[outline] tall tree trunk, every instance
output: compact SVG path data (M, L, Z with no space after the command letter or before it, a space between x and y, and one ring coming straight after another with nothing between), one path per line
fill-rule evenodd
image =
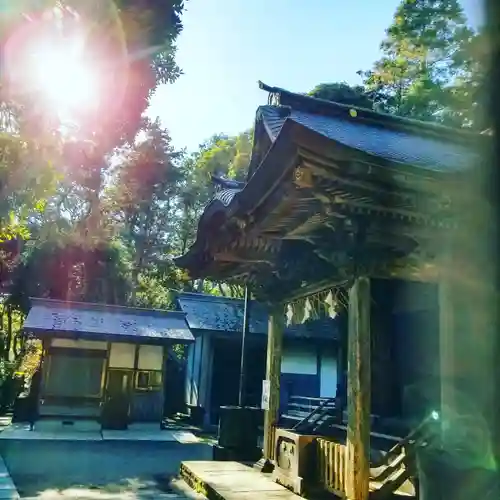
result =
M89 190L88 199L90 205L89 212L86 223L86 231L87 241L92 247L92 239L96 234L101 224L101 210L100 197L102 186L102 177L104 160L102 156L94 157L91 167L90 177L88 185Z
M10 355L12 348L13 339L12 316L12 306L8 304L7 309L7 332L6 339L5 354L5 358L8 362L10 359Z
M151 225L151 217L152 213L150 204L148 207L145 211L143 220L142 221L141 233L139 237L136 241L136 246L135 265L132 271L132 286L131 301L132 305L136 305L137 296L138 280L139 275L144 263L146 248L146 242L148 241L149 229Z

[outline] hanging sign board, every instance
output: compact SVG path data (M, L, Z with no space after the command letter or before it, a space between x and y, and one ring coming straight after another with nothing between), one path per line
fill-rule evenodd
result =
M268 380L263 380L262 383L262 394L261 405L261 409L265 410L269 410L270 387L270 381Z

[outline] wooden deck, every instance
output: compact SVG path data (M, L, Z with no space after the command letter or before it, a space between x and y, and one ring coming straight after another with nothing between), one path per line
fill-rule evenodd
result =
M237 462L223 461L188 461L182 462L180 471L182 477L195 491L204 495L210 500L300 500L301 498L280 485L272 481L270 477L257 471L250 467Z

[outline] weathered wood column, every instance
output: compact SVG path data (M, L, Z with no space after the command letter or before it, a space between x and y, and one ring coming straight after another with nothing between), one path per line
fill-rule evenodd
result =
M284 314L283 305L279 304L274 306L270 312L268 326L267 360L266 369L266 379L269 384L269 400L268 409L265 410L264 423L264 459L269 460L274 458L273 428L279 416L281 362L284 325Z
M371 412L375 415L382 417L394 417L394 396L397 378L397 368L394 363L393 350L394 337L390 322L392 311L390 307L390 300L385 301L385 297L382 293L392 298L390 294L392 283L387 280L384 283L371 281L371 294L373 298L370 313L371 378Z
M441 267L438 286L439 318L439 347L440 369L440 410L442 418L447 419L450 412L455 405L454 396L455 354L455 346L457 311L455 307L456 297L456 293L453 289L460 285L452 277L450 271L453 261L451 254L448 253L441 261Z
M370 345L370 308L371 304L370 281L365 277L358 277L349 291L348 346L348 415L346 480L347 500L367 500L369 496L369 466L370 444L370 394L371 390Z
M480 246L485 244L477 238L478 245L467 248L463 241L449 241L441 262L439 287L441 404L441 410L443 447L453 457L460 456L467 466L487 469L493 467L492 462L495 451L495 438L494 377L498 370L494 357L495 351L497 296L491 277L492 273L487 252ZM467 234L475 235L472 228Z

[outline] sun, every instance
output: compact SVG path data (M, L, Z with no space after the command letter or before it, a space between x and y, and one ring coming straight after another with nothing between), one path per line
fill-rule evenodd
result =
M59 115L70 115L84 108L93 107L98 96L97 87L97 76L93 70L92 66L85 61L82 51L78 49L78 44L74 43L70 45L57 45L53 43L42 43L33 51L27 74L40 98L46 100L46 105L50 107Z
M19 98L21 102L31 102L35 108L50 119L55 118L62 124L80 122L82 126L88 118L93 115L100 105L102 75L98 68L99 63L95 60L101 58L102 54L91 53L87 26L79 16L71 16L66 20L57 9L54 15L29 20L17 26L6 41L4 60L4 72L2 76L14 98Z

